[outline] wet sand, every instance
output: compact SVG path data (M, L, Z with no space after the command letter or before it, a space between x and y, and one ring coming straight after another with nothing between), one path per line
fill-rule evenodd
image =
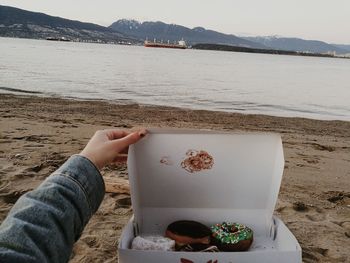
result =
M32 96L0 95L0 222L4 219L10 208L22 194L34 188L71 155L79 152L97 129L116 127L124 129L130 129L142 126L149 127L202 128L224 131L268 131L280 133L283 139L285 158L285 170L275 214L281 217L299 241L303 250L303 262L350 262L350 122L332 121L322 121L299 118L289 118L204 111L196 111L176 108L153 106L144 106L135 104L123 105L112 104L104 101L76 101L53 98L43 98ZM116 262L118 239L123 227L132 214L129 194L121 194L107 193L100 208L90 221L79 241L75 245L70 262ZM106 167L102 173L107 180L117 180L123 184L127 184L127 171L125 165Z

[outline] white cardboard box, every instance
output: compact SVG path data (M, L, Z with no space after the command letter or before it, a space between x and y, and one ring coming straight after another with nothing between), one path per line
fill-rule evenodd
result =
M123 230L119 246L119 263L182 263L186 259L195 263L250 263L254 262L265 263L301 263L301 249L296 239L282 221L273 215L278 195L284 167L284 158L281 138L278 134L256 133L224 133L205 131L158 129L152 129L146 137L129 149L128 167L134 216ZM166 227L175 220L196 220L209 226L213 224L225 221L242 223L252 228L254 232L254 241L249 251L245 252L220 252L216 253L200 252L178 252L142 251L130 249L131 243L135 235L159 234L164 235ZM190 173L181 167L181 163L186 157L186 151L191 150L206 150L214 158L214 164L211 169Z

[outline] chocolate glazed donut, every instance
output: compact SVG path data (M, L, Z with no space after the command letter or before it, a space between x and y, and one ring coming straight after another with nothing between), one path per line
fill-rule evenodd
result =
M182 221L177 221L170 224L167 228L165 236L176 241L176 248L179 249L184 246L191 245L196 251L204 249L210 245L211 236L212 232L208 227L200 223L195 221L185 220L180 220Z
M224 222L224 223L215 225L211 227L212 233L212 244L217 246L220 251L245 251L249 249L253 241L253 231L248 227L244 225L237 223L228 223Z

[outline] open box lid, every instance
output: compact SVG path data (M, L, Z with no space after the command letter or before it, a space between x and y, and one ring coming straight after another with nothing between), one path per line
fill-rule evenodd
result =
M284 167L284 161L281 137L277 134L265 133L226 133L198 130L150 129L146 137L129 148L128 163L128 168L135 222L141 227L152 217L151 221L157 224L165 219L163 210L178 215L190 211L214 211L221 214L225 211L238 211L247 213L252 220L260 221L267 229L273 214L278 195ZM186 165L191 164L186 159L199 153L201 151L206 151L212 158L212 165L207 164L211 161L210 157L204 156L206 169L199 171L194 171ZM194 166L198 165L198 159L191 161ZM263 217L262 220L253 217Z

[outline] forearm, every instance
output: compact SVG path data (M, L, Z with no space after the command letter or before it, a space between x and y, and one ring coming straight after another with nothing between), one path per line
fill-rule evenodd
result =
M87 159L78 155L74 155L70 159L48 178L36 189L22 196L16 203L5 220L0 227L0 262L68 262L74 242L79 238L85 226L102 201L104 194L104 185L103 180L99 172L93 164Z

